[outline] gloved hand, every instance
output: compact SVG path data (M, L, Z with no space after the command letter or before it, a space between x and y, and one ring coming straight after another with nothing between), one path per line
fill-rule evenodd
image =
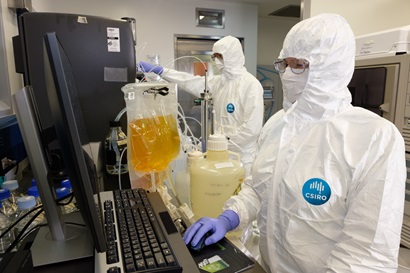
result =
M156 74L161 75L163 71L163 67L158 65L154 65L150 63L142 61L140 61L137 65L137 69L138 71L142 71L144 73L152 72Z
M196 247L203 237L209 232L210 236L205 239L204 244L207 245L213 244L217 242L223 238L227 232L236 228L239 224L239 217L236 212L230 210L226 210L220 215L216 218L203 217L196 222L187 229L183 236L183 241L188 245L190 242L192 246Z

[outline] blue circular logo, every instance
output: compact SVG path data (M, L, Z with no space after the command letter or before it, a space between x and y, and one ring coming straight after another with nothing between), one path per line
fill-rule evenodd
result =
M302 189L302 193L305 200L309 203L313 205L321 205L325 203L329 200L331 195L331 191L330 187L327 182L319 178L311 178L305 182Z
M235 107L234 104L230 103L228 105L227 103L226 109L228 113L233 113L235 111Z

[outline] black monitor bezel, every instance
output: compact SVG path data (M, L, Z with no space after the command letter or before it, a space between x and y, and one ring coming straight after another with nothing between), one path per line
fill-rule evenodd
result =
M95 250L98 252L106 252L106 245L103 225L101 219L102 208L101 201L99 197L99 184L97 178L96 167L92 160L92 152L90 147L80 106L77 95L77 91L69 60L62 47L55 32L45 34L44 39L45 52L44 57L44 65L46 81L46 87L56 134L69 177L71 181L76 201L82 215L84 221L88 228L93 239Z

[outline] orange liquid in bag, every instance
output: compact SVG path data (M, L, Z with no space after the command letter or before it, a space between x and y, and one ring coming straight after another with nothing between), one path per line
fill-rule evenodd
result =
M129 123L129 135L131 154L131 162L134 170L142 172L155 172L162 171L167 168L170 162L178 156L180 148L180 140L174 115L168 115L166 116L159 116L141 119L137 119Z

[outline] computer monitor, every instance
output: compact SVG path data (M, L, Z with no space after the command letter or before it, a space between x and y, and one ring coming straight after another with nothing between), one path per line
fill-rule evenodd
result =
M77 89L81 108L86 115L84 119L90 141L96 142L104 139L109 129L109 121L114 119L119 112L126 106L122 94L121 87L128 83L135 82L136 67L134 38L131 24L127 21L91 15L44 12L27 12L19 16L19 35L14 38L14 53L18 72L23 74L24 84L32 86L33 90L33 98L36 103L41 128L44 132L53 125L49 107L43 99L46 94L43 65L44 61L43 54L43 38L45 33L55 32L64 48L73 68L74 78L77 82Z
M100 253L106 250L104 231L101 219L101 203L99 199L99 183L93 158L93 154L88 137L78 99L76 84L70 62L55 33L47 33L44 38L44 71L47 94L45 98L48 102L51 110L51 116L58 141L79 209L86 228L68 223L70 219L64 218L55 200L54 190L50 181L52 179L45 155L45 149L41 139L32 101L32 95L29 88L21 89L14 97L17 116L34 175L37 180L40 194L46 214L48 227L40 230L31 248L34 266L38 266L93 256L95 250Z
M65 179L64 165L58 145L55 141L54 126L47 100L43 98L47 97L44 73L43 38L46 32L55 32L64 48L66 54L70 60L78 93L79 102L84 115L84 120L89 139L93 142L102 142L109 132L109 121L114 120L120 111L125 108L125 103L121 89L125 84L135 82L136 70L135 47L131 24L127 21L91 15L44 12L27 12L19 16L19 35L13 38L16 72L22 73L25 86L30 86L35 107L42 141L46 146L46 156L53 171L63 179ZM125 114L120 121L124 131L126 131ZM100 175L105 174L101 171Z
M96 201L100 201L99 199L95 200L94 193L99 197L100 188L93 157L93 151L88 136L78 98L77 90L70 63L55 33L47 33L44 38L46 52L45 57L45 73L47 93L57 138L60 145L63 158L66 163L66 167L80 211L87 226L91 231L97 251L105 251L105 242L100 214L101 210L101 206L96 206Z

